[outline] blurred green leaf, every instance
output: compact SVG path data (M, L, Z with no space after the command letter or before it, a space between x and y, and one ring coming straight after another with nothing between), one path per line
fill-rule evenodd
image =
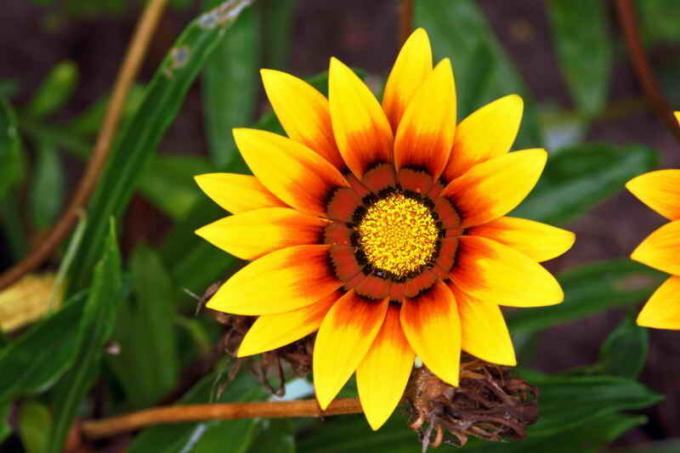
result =
M76 328L82 315L84 295L80 294L72 297L61 310L51 315L38 323L27 332L11 342L0 351L0 403L20 396L35 394L47 390L70 368L76 355L79 342L78 332Z
M604 374L625 377L634 379L638 377L644 368L646 362L648 349L649 337L647 329L637 326L632 317L626 317L615 330L611 332L607 339L603 344L601 349L599 362L596 367L596 370Z
M201 193L193 179L195 175L209 172L213 168L204 157L193 155L173 155L163 154L157 156L149 163L146 171L140 176L139 185L140 192L150 201L173 219L178 220L184 219L201 196Z
M11 412L12 406L12 402L0 402L0 444L2 444L6 438L10 435L12 431L8 421Z
M76 66L73 62L65 61L57 64L50 72L35 93L32 99L26 106L23 112L28 116L34 118L42 118L55 112L65 104L70 99L78 81L78 71Z
M60 212L63 204L64 192L64 171L61 160L56 148L50 143L40 143L37 147L31 186L31 211L33 224L37 230L43 230L52 224Z
M638 303L651 295L662 279L661 274L647 267L627 260L595 262L560 273L558 278L565 293L565 300L561 304L549 307L531 308L514 311L508 315L508 323L513 333L522 333L533 332L580 319L593 314L615 308Z
M642 27L643 35L648 44L664 43L675 44L680 38L680 3L676 0L637 0L636 5L639 12Z
M105 170L89 205L90 221L83 241L84 246L76 261L79 265L75 267L70 280L76 287L82 287L86 282L92 266L100 253L108 225L108 217L121 215L133 193L138 182L164 133L175 118L186 93L211 53L215 49L229 25L237 18L240 10L249 4L249 0L231 0L220 9L205 13L191 23L180 36L149 84L143 101L127 128L123 131L119 142L109 159Z
M119 303L123 296L120 258L113 219L109 219L109 233L108 233L103 254L94 270L92 283L78 329L78 354L73 365L60 381L55 390L55 396L52 408L54 422L50 437L48 451L56 453L61 451L69 429L76 415L81 402L96 379L105 345L114 330ZM70 329L75 328L71 324Z
M121 383L126 395L126 400L134 408L145 407L153 404L175 387L179 372L179 367L174 322L176 306L174 286L158 254L153 250L144 246L138 246L130 258L133 298L128 298L120 306L115 330L112 339L120 344L120 353L109 358L108 362Z
M616 146L604 144L584 144L561 149L551 154L541 179L532 194L511 214L554 224L563 224L583 214L596 205L622 190L626 182L633 177L653 169L658 165L658 152L643 145Z
M491 28L474 0L416 0L414 21L416 25L424 27L428 32L437 58L451 57L456 77L457 92L459 93L458 106L460 120L484 104L507 94L516 93L524 97L526 103L524 117L517 143L518 148L540 146L542 142L536 112L524 83L495 37Z
M295 439L293 429L293 422L289 419L264 419L259 433L248 450L248 453L295 453L296 449L295 444Z
M549 0L548 10L557 56L572 97L579 108L588 115L593 115L602 110L607 98L613 61L613 44L608 31L608 24L604 1L599 0Z
M145 453L150 451L162 453L193 451L192 452L218 451L223 452L245 452L252 441L257 422L254 418L241 420L225 421L213 420L195 423L186 423L170 425L161 425L143 430L129 446L128 453ZM240 373L226 388L216 402L241 402L261 399L266 396L260 385L247 373ZM207 376L192 388L181 400L179 404L192 404L212 402L214 389L216 382L226 378L218 373Z
M50 412L46 406L36 401L29 401L21 404L18 426L18 432L23 446L27 453L41 453L45 451L47 446L52 420Z
M202 81L203 112L205 116L206 130L210 151L214 164L220 167L228 165L234 158L234 143L232 135L232 128L248 124L252 119L260 80L258 72L260 61L259 49L261 32L259 9L250 8L242 13L221 39L220 43L205 63ZM222 0L205 0L206 9L216 7Z
M268 68L279 69L284 69L289 60L292 36L292 28L296 3L296 0L261 0L256 3L261 15L263 42L262 46L264 66Z
M17 127L17 122L15 114L9 103L5 99L0 97L0 202L4 199L11 187L22 180L24 171L23 159L20 139Z
M108 106L110 100L110 96L105 96L92 104L79 115L69 122L65 128L67 133L84 137L93 137L99 130ZM144 87L140 85L133 85L127 96L123 111L121 115L119 130L123 130L140 105L144 97L145 91ZM80 155L80 157L87 157L89 153L85 155Z
M0 78L0 98L10 99L17 95L20 89L20 85L18 81L14 79L10 79Z

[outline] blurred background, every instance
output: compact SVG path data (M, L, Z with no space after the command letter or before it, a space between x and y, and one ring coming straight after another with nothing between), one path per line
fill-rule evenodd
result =
M523 357L521 364L549 374L587 368L602 359L602 347L615 329L624 327L659 279L612 260L625 259L637 244L664 221L622 189L625 179L657 167L680 167L680 144L648 107L632 69L612 1L525 0L431 1L416 2L414 22L429 29L437 56L452 56L460 101L460 117L500 95L518 91L529 103L520 141L523 148L544 146L556 154L558 162L526 209L529 215L563 225L577 233L576 246L565 256L547 265L552 271L564 272L579 303L599 305L534 326L531 320L517 320L516 341ZM258 0L237 22L189 90L179 112L158 146L158 157L148 157L136 191L120 214L119 238L123 256L144 263L156 249L173 280L167 283L182 312L190 313L193 302L178 287L201 295L210 283L227 274L232 262L209 250L216 263L207 271L198 257L193 261L183 255L196 243L190 229L219 217L218 209L198 209L201 197L190 176L235 164L229 128L250 124L269 110L256 70L261 66L281 68L305 78L324 72L332 55L361 70L369 84L379 91L399 48L399 6L397 1ZM0 269L8 268L26 254L56 220L77 185L101 121L105 105L141 9L140 2L128 0L3 0L0 10L0 93L16 110L24 158L24 173L1 200ZM680 435L680 332L649 331L640 342L649 349L638 381L666 398L656 405L636 410L648 418L620 436L610 448L659 445L658 451L680 451L680 445L667 440ZM680 110L680 3L676 0L639 0L635 5L647 53L666 99ZM139 78L126 105L123 122L129 124L143 99L145 87L183 29L212 1L173 0L153 37ZM207 351L217 328L187 317L178 334L179 354L175 367L181 369L196 361L200 351L186 352L185 343L196 342ZM612 266L588 280L576 271L601 260ZM550 188L582 177L555 198L541 198ZM56 254L41 270L49 272L58 269L64 254ZM123 364L112 364L113 375L124 382ZM134 392L118 382L112 393ZM603 148L596 158L578 157ZM574 201L565 213L557 205ZM5 447L19 449L16 438ZM5 333L10 339L22 330Z

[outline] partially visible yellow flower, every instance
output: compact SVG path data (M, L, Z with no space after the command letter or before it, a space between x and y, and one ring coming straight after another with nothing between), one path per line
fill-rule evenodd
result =
M637 323L642 326L663 329L680 330L680 169L668 169L650 172L639 176L626 183L628 190L644 203L658 213L671 221L655 231L642 242L631 254L632 259L672 275L657 290L651 297L638 316ZM680 112L675 112L676 117L680 121Z
M28 274L12 285L0 292L0 331L9 332L20 328L43 317L51 309L56 309L61 305L62 293L62 287L56 287L56 275L51 273L43 274Z
M456 124L456 93L450 60L444 59L433 68L429 37L421 28L406 41L387 80L382 105L352 70L333 57L329 67L329 99L300 79L274 70L262 70L265 91L288 137L251 129L235 129L235 142L254 175L212 174L197 176L198 185L217 203L234 214L197 230L197 234L228 253L253 262L234 274L206 305L210 308L232 314L259 316L239 347L240 357L276 349L317 331L313 359L313 378L320 407L326 408L356 371L359 396L370 426L376 430L385 422L401 399L417 355L440 380L458 386L461 349L492 364L516 365L514 348L499 306L532 307L561 303L564 293L555 279L540 263L562 254L573 245L573 233L537 222L506 216L529 194L541 175L548 155L543 149L532 149L508 153L518 131L523 109L521 97L511 95L498 99Z

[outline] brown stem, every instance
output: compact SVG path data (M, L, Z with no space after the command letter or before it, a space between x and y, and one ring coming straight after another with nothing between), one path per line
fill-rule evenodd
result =
M630 60L647 101L656 114L665 124L678 141L680 141L680 127L673 114L673 110L663 96L645 52L640 35L635 9L632 0L616 0L615 2L620 26L624 35Z
M42 264L66 237L78 219L78 215L88 200L95 187L108 156L115 135L128 93L139 71L153 34L156 29L168 0L150 0L147 5L139 21L116 80L111 98L90 160L83 176L65 211L57 222L34 249L21 261L0 276L0 289L7 287Z
M401 0L400 6L399 19L399 36L400 44L404 43L410 35L412 31L413 15L413 0Z
M109 437L157 424L168 423L194 422L208 420L226 420L252 418L322 417L326 416L358 413L362 412L361 405L358 399L340 399L333 401L326 410L322 410L315 399L289 401L185 405L181 405L152 408L129 414L100 420L90 420L82 423L81 432L87 438L92 440Z

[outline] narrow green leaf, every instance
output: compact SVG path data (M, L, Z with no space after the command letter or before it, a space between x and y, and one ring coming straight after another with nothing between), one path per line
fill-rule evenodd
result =
M202 82L203 109L206 123L206 132L213 163L219 167L224 167L234 160L234 144L232 133L233 127L244 126L251 122L260 81L258 70L260 59L259 49L261 32L259 12L258 8L251 8L242 13L221 39L220 43L205 64ZM205 0L206 9L215 8L221 0Z
M56 389L52 412L54 416L54 424L50 436L48 451L56 453L61 451L69 429L77 413L79 405L90 389L98 373L104 348L114 329L119 303L123 295L120 259L113 220L109 220L109 232L105 245L105 250L94 270L92 285L84 309L82 318L78 328L78 354L73 365L60 381Z
M252 440L257 421L252 419L224 421L213 420L195 423L186 423L171 425L161 425L144 430L136 437L129 447L128 453L140 453L152 451L162 453L198 451L242 452L246 451ZM266 395L260 385L247 373L242 373L226 386L223 394L215 402L251 401L261 399ZM193 404L211 402L216 379L224 379L225 377L214 374L206 377L189 391L182 399L179 404Z
M15 114L10 105L5 99L0 97L0 201L3 201L10 188L23 179L24 170L23 159L20 139L17 127L17 122Z
M27 453L41 453L45 451L47 446L52 420L50 412L46 406L36 401L29 401L21 404L18 426L18 432L23 446Z
M56 148L50 143L40 143L37 147L37 155L32 178L31 191L31 211L33 223L36 229L42 230L50 226L54 221L62 208L64 195L64 170Z
M511 214L555 224L563 224L583 214L596 205L622 190L626 182L633 177L657 167L658 161L658 152L642 145L617 146L602 144L584 144L558 150L551 154L542 177L533 193Z
M41 118L53 113L63 106L70 99L78 81L78 71L76 66L73 62L65 61L57 64L50 72L40 86L31 100L25 108L24 113L28 116L34 118Z
M414 21L416 25L424 27L430 35L435 54L439 58L447 57L451 58L456 77L457 90L460 94L458 115L461 119L484 104L502 96L513 93L520 94L527 103L520 133L517 143L517 148L541 146L542 142L535 109L530 96L524 83L495 37L491 28L474 0L417 0L415 4Z
M625 377L634 379L638 377L642 371L645 365L647 357L649 339L649 335L647 329L637 326L632 317L627 317L621 323L608 337L602 346L600 354L600 359L596 369L602 373L617 376Z
M193 178L195 175L209 172L213 169L211 165L203 156L187 155L174 155L162 154L155 157L148 165L147 170L140 176L139 187L144 197L172 218L176 220L181 220L185 218L202 195Z
M41 321L23 335L11 342L0 351L0 403L21 396L26 396L39 393L48 389L70 368L77 353L79 340L77 326L82 316L84 295L80 294L72 297L61 310Z
M558 278L566 296L562 303L553 307L531 308L514 311L509 315L508 323L513 333L531 333L556 325L574 321L610 309L635 304L649 297L662 280L662 276L657 272L647 267L628 260L606 261L586 265L563 272Z
M588 115L593 115L601 111L605 104L608 92L613 61L613 43L608 31L608 24L605 3L600 0L551 0L548 4L548 11L555 43L557 56L572 97L579 109Z
M292 33L292 28L296 3L296 0L261 0L256 3L261 15L263 40L262 46L264 66L268 68L279 69L284 69L288 62L291 47Z
M120 345L120 353L109 358L108 362L121 383L126 395L126 401L134 408L152 405L175 387L179 372L179 367L174 322L176 314L175 288L158 254L153 250L141 245L135 249L130 260L130 266L134 298L129 298L121 304L114 333L112 338Z
M162 136L174 119L188 90L208 57L219 43L228 26L235 21L241 10L249 4L250 0L229 0L216 9L202 15L190 23L181 35L147 87L146 95L129 126L122 133L121 138L108 163L90 203L88 211L91 219L84 240L84 246L76 261L79 265L75 268L70 280L75 287L84 287L91 269L100 253L108 225L107 218L120 216L132 195L146 164L153 155Z

